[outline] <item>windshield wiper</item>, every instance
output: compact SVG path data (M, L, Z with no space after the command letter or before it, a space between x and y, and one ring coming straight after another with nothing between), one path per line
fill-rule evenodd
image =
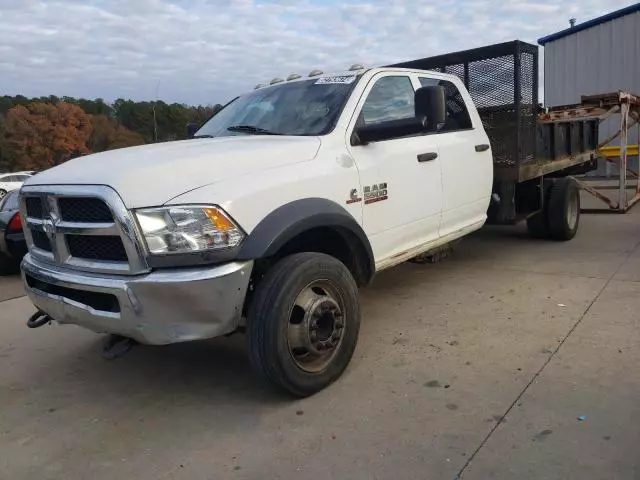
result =
M266 129L260 128L255 126L247 125L234 125L236 126L231 126L227 128L227 130L241 132L250 134L265 135L282 135L281 133L273 132Z
M193 136L192 138L214 138L214 135L204 134L202 135Z

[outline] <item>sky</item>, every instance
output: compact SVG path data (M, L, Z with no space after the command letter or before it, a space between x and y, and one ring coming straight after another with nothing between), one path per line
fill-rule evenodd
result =
M55 94L89 98L149 100L157 98L170 102L193 104L223 103L257 84L293 73L307 74L312 69L319 68L326 72L344 70L354 63L376 66L517 39L534 43L542 36L567 28L569 18L575 17L580 23L630 4L630 0L435 0L431 1L387 0L73 0L0 0L0 94L35 96Z

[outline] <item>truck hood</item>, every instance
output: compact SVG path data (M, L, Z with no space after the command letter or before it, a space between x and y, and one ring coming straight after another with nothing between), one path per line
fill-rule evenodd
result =
M243 135L236 136L169 142L114 150L90 155L74 159L51 169L39 173L27 181L24 185L108 185L118 192L128 208L137 208L164 204L171 199L188 191L232 178L286 165L310 160L314 158L320 146L320 137L266 136L256 136Z

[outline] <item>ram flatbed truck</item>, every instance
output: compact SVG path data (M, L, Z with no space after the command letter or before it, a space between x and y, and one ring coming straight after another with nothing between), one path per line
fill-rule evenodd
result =
M569 241L578 229L580 209L578 187L568 174L593 168L597 123L567 121L563 124L538 123L537 48L517 41L476 50L381 68L359 68L328 75L314 71L307 78L293 75L286 81L276 79L236 98L200 127L193 139L109 151L75 159L31 178L21 189L21 210L29 252L21 263L26 292L38 310L26 323L34 329L55 320L110 334L104 353L114 356L135 342L160 345L246 332L250 360L257 373L269 383L296 396L308 396L336 381L347 367L356 346L360 322L359 287L369 284L377 272L439 249L483 226L487 220L509 224L526 218L533 235ZM569 132L571 143L557 140Z

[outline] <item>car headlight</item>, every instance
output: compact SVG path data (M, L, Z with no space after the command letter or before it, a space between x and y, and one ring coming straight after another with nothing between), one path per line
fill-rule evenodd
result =
M171 206L136 210L135 214L148 248L151 255L183 254L206 252L213 252L230 249L239 245L244 237L244 233L223 210L215 206Z

